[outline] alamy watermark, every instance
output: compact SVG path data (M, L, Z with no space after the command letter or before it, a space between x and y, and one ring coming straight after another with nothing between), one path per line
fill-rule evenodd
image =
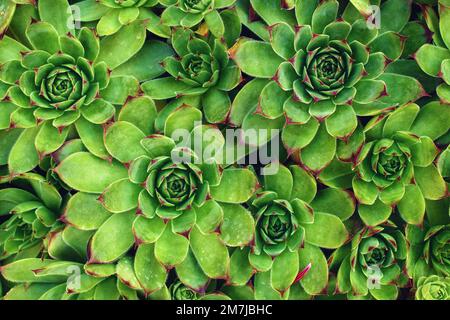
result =
M71 265L66 268L66 272L68 276L66 284L67 288L71 290L77 290L81 288L81 270L79 266L75 265Z
M379 6L375 5L370 5L369 8L370 13L366 20L366 24L369 30L377 29L380 29L381 27L381 11Z
M68 16L67 21L67 28L70 30L77 30L81 29L81 10L79 6L75 5L68 7L67 12Z
M380 289L381 287L381 280L383 276L383 274L379 266L375 265L369 265L367 268L367 288L372 290L375 289Z
M261 165L267 167L262 172L263 175L272 175L278 172L280 156L280 144L279 140L280 130L276 129L247 129L249 130L227 128L223 133L216 128L204 126L199 122L194 125L195 130L191 131L179 128L174 131L171 137L177 144L177 148L172 152L171 156L173 163L188 162L193 162L194 164L209 163L215 163L226 166L234 164L245 165ZM194 155L187 153L186 150L192 150Z

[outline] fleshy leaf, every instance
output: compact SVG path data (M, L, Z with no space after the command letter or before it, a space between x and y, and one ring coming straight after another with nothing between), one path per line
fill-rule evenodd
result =
M90 253L89 258L90 262L95 263L107 263L115 261L128 251L134 243L134 239L132 231L132 224L135 218L134 212L126 212L124 213L117 213L112 215L97 231L91 240L89 252Z
M112 163L98 158L86 152L80 152L71 155L64 160L54 170L65 183L75 189L83 192L92 193L99 193L103 192L105 188L113 182L128 177L127 169L121 164L114 161Z
M299 249L298 253L299 259L299 270L304 270L311 263L311 267L300 281L301 285L308 294L314 295L322 293L328 284L328 268L327 261L323 253L320 249L315 246L305 243L304 247Z
M211 197L217 201L228 203L241 203L245 202L250 199L257 187L257 179L253 172L247 169L230 168L225 170L224 171L219 185L211 187Z
M255 224L254 220L250 212L240 205L236 204L222 204L223 214L223 222L220 228L220 236L223 241L227 245L231 247L241 247L246 245L250 243L254 236L254 232Z
M70 198L67 204L63 217L63 221L81 230L97 230L110 216L110 212L106 211L98 200L98 196L94 194L90 194L79 192Z
M324 248L337 248L343 245L348 238L349 234L341 220L336 216L327 213L315 212L314 221L312 224L303 224L306 234L306 241L310 243L318 246Z
M221 241L217 234L212 233L204 235L197 227L194 227L190 234L190 245L195 257L205 274L209 277L215 279L225 278L228 271L229 259L227 248Z

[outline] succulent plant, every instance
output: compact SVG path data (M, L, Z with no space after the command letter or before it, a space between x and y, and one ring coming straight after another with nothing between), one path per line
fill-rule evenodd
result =
M126 66L126 61L130 59L142 48L145 38L145 26L141 23L130 23L119 33L101 41L93 31L87 28L76 30L68 23L72 18L67 0L47 1L39 1L37 8L31 5L22 6L20 18L13 18L11 31L18 34L15 39L7 36L0 42L5 46L4 52L0 58L1 67L0 78L1 119L0 129L17 128L24 129L18 139L5 151L9 156L8 162L10 174L14 175L26 172L34 168L42 157L56 151L64 142L69 133L75 126L79 135L90 151L99 156L105 156L105 150L94 140L102 131L101 125L115 116L115 104L123 104L129 96L136 95L139 89L138 81L132 74L111 76L111 70ZM14 19L22 19L26 24L20 29ZM31 153L25 162L21 153L26 150ZM167 56L171 52L162 47L162 55ZM129 32L137 33L136 37L126 37ZM118 48L117 43L123 44L127 49ZM42 20L36 21L34 16L39 16ZM139 63L137 59L132 63Z
M371 228L364 228L355 234L351 243L346 247L342 247L335 251L329 261L333 265L340 265L338 269L335 289L337 293L348 293L350 298L359 296L364 297L372 297L379 300L393 300L397 299L399 288L406 285L407 279L402 273L404 264L407 254L407 246L405 237L400 230L396 230L394 225L391 224L386 227L379 226Z
M90 243L89 254L89 264L112 263L129 251L134 243L152 258L153 267L158 276L148 280L144 289L148 295L160 289L166 281L167 273L166 268L175 268L180 280L186 285L200 292L209 282L208 277L214 279L227 277L227 265L229 257L225 244L233 247L247 244L252 240L254 223L250 213L240 205L249 199L257 187L256 176L248 169L230 167L222 170L212 159L199 158L187 147L178 147L170 137L157 134L145 135L133 122L117 121L106 129L104 139L106 148L115 160L109 161L99 159L86 152L74 153L61 162L54 170L62 181L70 187L81 192L72 198L62 219L72 226L83 225L82 212L76 209L75 198L87 197L89 193L94 193L99 200L91 199L92 205L103 211L107 210L113 214L108 220L99 222L95 226L96 231ZM187 106L176 110L168 119L165 126L168 131L171 117L190 117L198 115L199 109ZM113 238L119 227L123 233L120 239ZM201 128L193 129L193 134ZM191 277L192 272L199 276ZM183 125L177 121L178 126Z
M199 24L204 20L209 31L217 38L223 37L225 32L225 23L223 18L218 10L230 7L237 1L235 0L160 0L159 2L167 8L163 12L161 15L161 21L164 25L171 26L181 26L187 28L194 27Z
M282 252L288 247L290 248L297 249L300 245L303 239L299 235L302 233L298 231L299 226L298 219L294 214L294 211L290 204L280 199L276 199L261 207L258 212L256 222L257 233L255 242L255 254L261 254L262 250L266 254L273 256L279 255Z
M416 300L450 300L449 291L450 293L450 280L447 276L445 278L434 275L420 278L417 284L417 290L415 294Z
M450 5L448 1L444 0L439 0L431 3L422 5L423 16L428 28L432 33L432 43L424 44L414 55L415 60L421 69L430 76L440 78L441 82L435 89L437 94L441 100L446 103L450 102L450 42L447 30L450 23ZM436 3L436 9L434 5Z
M178 56L179 57L168 57L161 63L170 76L168 77L151 80L142 84L143 91L150 97L157 100L173 98L185 96L198 96L202 99L200 103L203 108L206 119L211 123L216 123L225 121L231 105L230 99L227 92L235 88L241 80L241 72L233 62L229 60L225 45L216 39L209 41L205 38L195 36L193 32L189 30L177 29L172 36L172 44Z
M37 293L31 292L22 293L26 299L57 300L77 299L82 300L129 300L146 299L169 300L170 296L168 288L163 284L161 288L149 294L146 290L148 272L152 272L147 255L151 248L147 246L139 247L135 256L125 255L113 262L101 264L86 262L89 244L99 225L104 229L115 225L122 217L114 217L101 206L94 195L79 193L69 200L65 213L67 221L71 223L58 231L52 232L46 244L47 250L47 255L39 259L28 258L12 262L3 266L0 271L5 279L16 284L6 295L4 299L14 299L15 290L20 290L24 284L41 288ZM89 213L96 215L89 222L86 218ZM132 232L128 230L124 230L124 238ZM30 294L40 294L36 297L29 297Z
M44 250L44 239L49 232L60 226L58 219L61 213L61 209L63 200L58 190L39 175L32 173L27 173L14 180L15 185L0 190L0 204L1 210L0 215L6 218L4 222L0 224L0 260L6 263L26 258L33 258L39 256Z
M60 39L57 30L47 22L36 22L31 24L27 30L27 36L34 47L30 50L17 43L16 46L21 49L21 60L11 60L2 65L2 82L6 89L4 94L9 91L8 98L17 105L23 108L35 107L28 112L32 119L48 120L59 119L54 121L54 126L58 128L67 126L65 118L70 119L77 118L71 113L83 106L88 105L94 101L95 95L99 89L104 89L108 83L107 67L103 64L94 69L89 63L88 59L94 60L98 53L98 45L95 35L86 29L82 31L80 37L84 43L70 35ZM12 126L26 127L29 116L12 115ZM42 34L46 34L49 38L44 42L39 38ZM92 53L88 56L83 56L87 53ZM62 41L64 48L60 48ZM53 39L54 45L50 44ZM71 50L66 46L70 46Z
M4 278L16 285L5 295L4 299L9 300L14 300L18 298L29 300L137 300L139 291L132 287L137 284L133 269L133 264L126 263L121 261L116 265L84 265L76 262L70 261L46 259L23 259L3 266L0 271ZM160 300L168 297L167 287L163 295L157 296ZM22 292L24 287L29 289ZM14 271L20 268L20 272ZM142 298L145 297L140 293Z
M294 10L285 11L276 4L269 4L264 1L241 1L249 4L250 8L268 25L266 33L257 32L263 41L243 38L230 50L230 54L243 73L256 78L241 89L233 104L229 118L230 124L240 126L244 129L267 127L283 129L282 136L283 142L291 154L300 150L299 160L314 172L319 172L333 160L337 149L338 156L340 145L336 146L336 138L347 141L357 128L357 115L373 115L422 97L425 93L420 83L412 77L385 71L387 66L401 57L405 39L400 33L409 18L409 9L402 12L402 22L392 26L388 18L382 19L381 31L369 27L364 16L366 8L358 6L361 2L350 1L347 7L341 8L338 1L298 1ZM397 95L397 86L402 86L405 94ZM345 9L342 18L337 18L340 9ZM388 9L382 6L381 11L382 16ZM353 145L353 152L357 151L359 145Z
M413 300L449 300L450 204L450 50L448 37L450 0L0 0L0 300Z
M252 275L256 272L254 283L256 299L272 299L289 298L293 286L299 286L310 295L316 295L322 293L328 282L328 274L325 255L320 248L329 249L338 248L348 240L348 233L341 219L346 220L353 214L355 208L353 200L345 191L337 189L322 190L316 195L316 183L313 177L299 166L286 167L280 164L278 169L273 171L275 164L265 167L265 172L269 173L261 179L262 190L254 195L251 201L251 209L255 219L255 238L251 248L236 249L231 256L230 277L230 283L234 285L245 285ZM340 198L342 206L338 208L333 206L332 201ZM316 267L311 269L311 263Z
M68 264L62 261L54 261L49 259L31 258L26 258L2 266L0 272L3 278L13 284L11 289L3 296L3 300L36 300L40 299L45 300L45 296L52 300L62 300L66 287L65 283L70 275L67 272L67 268L78 265L71 263Z
M170 295L172 300L231 300L228 296L221 292L215 292L211 290L215 287L215 283L210 284L208 289L208 293L204 294L204 293L200 294L200 293L190 288L185 285L180 281L174 281L169 288Z
M30 25L27 34L31 41L35 44L33 49L22 53L22 59L9 61L2 65L1 80L7 87L5 92L7 100L12 102L9 109L5 107L5 111L10 113L10 127L33 128L42 120L39 138L37 138L38 152L46 154L56 150L64 140L68 133L68 127L79 119L81 114L86 118L94 119L89 116L90 110L94 111L92 116L101 115L105 118L96 120L105 121L113 115L114 107L108 102L96 97L99 91L108 85L109 79L107 67L103 62L94 67L90 65L89 60L95 60L95 45L98 41L93 33L87 29L83 29L80 34L84 44L79 39L67 36L61 37L59 41L72 48L62 48L57 44L51 48L42 48L41 34L47 32L49 39L44 42L48 46L51 37L58 43L58 35L56 29L46 22L37 22ZM94 56L83 56L88 52L93 52ZM35 137L39 132L34 132ZM55 141L47 141L51 139Z
M354 164L357 174L353 179L352 184L355 195L360 203L359 210L360 217L368 226L373 226L388 220L393 210L391 206L396 205L401 216L408 224L422 225L425 214L425 199L436 200L448 197L448 186L434 163L439 151L433 142L449 130L449 110L448 105L437 102L431 102L420 108L415 104L406 104L388 115L373 118L366 126L366 142L357 156Z
M175 282L170 286L169 290L171 294L172 300L196 300L199 298L198 293L184 285L179 281L180 282Z
M406 237L409 243L409 252L407 264L407 270L412 279L417 281L423 276L427 276L435 274L441 276L448 277L450 273L450 264L448 263L449 245L450 229L449 225L434 225L422 230L417 227L409 224L406 229Z
M78 13L80 21L87 24L94 21L98 21L96 28L98 35L103 36L113 35L127 25L136 21L146 21L148 30L157 35L166 38L170 36L170 29L166 26L159 24L159 17L151 10L158 4L158 0L133 0L127 1L105 0L95 1L97 0L82 0L80 1L71 1L72 5L72 10Z

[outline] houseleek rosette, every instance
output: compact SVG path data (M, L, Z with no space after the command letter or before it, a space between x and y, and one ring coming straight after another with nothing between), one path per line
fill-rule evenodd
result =
M295 6L295 10L286 10L278 4L252 0L247 6L268 25L267 31L248 25L263 41L242 38L229 52L243 73L256 78L241 89L234 102L229 119L231 125L241 126L244 130L265 127L282 129L282 140L291 154L300 150L299 161L315 172L319 172L331 162L336 153L341 160L349 161L352 153L356 153L361 144L360 139L350 139L358 126L357 115L372 115L424 96L424 90L418 81L411 77L385 71L387 66L401 57L405 39L400 33L408 20L409 14L407 10L402 11L402 23L395 26L388 24L389 19L382 19L382 32L368 27L363 11L358 13L351 0L346 8L340 8L339 2L334 0L320 1L299 1ZM345 9L341 20L337 18L339 9ZM396 94L400 87L405 88L405 94ZM252 19L247 15L240 19ZM387 8L381 7L382 15ZM245 5L240 12L244 14ZM273 18L274 11L278 17Z
M450 223L449 210L450 147L449 42L448 38L450 0L382 0L378 1L296 0L0 0L0 298L7 300L217 300L394 299L449 300ZM278 159L265 166L262 152L282 141ZM245 129L229 142L227 126ZM268 143L267 133L274 129L281 135ZM251 165L260 146L258 164ZM259 141L247 141L255 132Z
M147 95L156 100L176 98L187 96L198 96L201 100L200 104L209 123L216 123L225 121L231 104L228 92L237 86L241 79L240 71L229 58L225 46L218 40L209 40L195 35L191 30L178 29L172 36L172 44L178 56L166 58L162 64L164 68L170 76L168 77L151 80L142 84L142 89Z
M105 146L113 158L112 162L97 158L86 152L75 153L65 159L54 170L62 181L70 187L81 192L72 198L63 218L69 225L79 228L86 224L81 215L86 214L77 209L77 200L97 204L97 210L107 210L113 214L105 221L99 221L90 227L96 230L90 242L88 264L114 263L136 245L138 249L137 258L141 251L147 261L136 275L144 292L151 294L164 288L167 278L167 270L175 267L178 277L183 284L199 292L204 291L210 279L227 279L229 259L228 247L246 246L254 238L254 223L251 213L239 204L247 202L257 188L257 179L249 169L231 167L221 170L214 159L205 160L197 155L187 146L177 146L167 130L164 135L154 134L146 135L138 126L141 119L135 118L128 121L117 121L105 130ZM173 112L166 120L165 128L170 131L174 123L179 128L188 125L193 135L199 134L202 126L192 130L193 117L201 116L201 112L193 107L185 106ZM147 272L152 272L155 276L147 280ZM220 131L215 127L214 132L220 136ZM87 193L98 194L92 198ZM114 236L120 231L121 237Z
M103 158L108 156L101 143L102 125L115 116L115 105L123 105L128 97L137 95L139 88L138 80L133 76L134 72L130 71L124 74L120 68L130 69L126 66L129 59L131 65L139 64L147 55L133 59L144 45L146 30L143 22L135 22L126 26L114 35L100 40L93 30L84 27L75 30L68 0L43 1L36 5L29 4L20 6L10 25L10 29L15 38L5 36L0 42L2 48L0 80L0 129L8 129L5 134L6 138L16 143L8 145L2 152L7 161L2 160L2 165L8 164L10 174L15 175L30 171L38 165L39 161L59 148L74 128L89 150L96 155ZM162 54L161 58L170 54L170 49L161 43L152 42L147 47L159 46L161 50L156 55ZM28 153L27 161L22 158L24 150ZM128 36L131 31L136 37Z
M215 287L214 283L208 289L208 293L205 294L204 292L200 293L188 287L181 282L176 280L171 285L169 288L171 300L176 300L180 301L185 300L231 300L228 296L223 293L219 292L213 292L211 288Z
M450 3L445 0L440 0L433 3L428 3L421 6L425 22L427 26L432 32L432 43L423 44L414 55L415 60L421 69L427 74L433 77L439 78L441 82L436 89L436 93L443 102L450 103L450 37L447 31L450 25Z
M286 167L280 164L273 164L264 168L265 175L261 179L262 190L254 195L249 204L255 219L255 239L250 247L235 250L231 256L230 275L229 283L234 286L244 286L254 274L254 294L256 299L295 299L297 291L301 291L311 295L320 294L328 284L328 274L325 255L320 248L337 248L346 242L348 233L342 221L347 219L354 213L355 205L349 194L342 190L336 189L329 189L319 192L316 196L317 188L316 183L313 177L299 166ZM337 207L332 203L337 199L341 200L342 206ZM311 264L316 267L311 268Z
M83 29L80 33L80 38L69 35L59 36L56 30L51 24L44 22L35 22L28 27L27 34L33 44L33 49L29 50L23 47L21 54L21 60L10 60L3 64L0 79L6 90L3 93L3 98L10 102L11 108L5 107L5 111L10 113L9 127L27 128L36 126L36 121L47 121L54 127L62 130L76 121L82 113L89 117L88 105L91 109L98 108L106 114L112 106L105 101L97 98L98 91L107 87L109 79L108 69L105 63L100 63L94 66L91 64L98 54L98 39L89 29ZM45 41L41 38L43 34L47 36ZM18 42L16 46L22 46Z
M198 300L199 297L197 292L187 287L180 282L174 282L170 287L169 289L171 294L172 300Z
M78 0L71 1L73 10L79 13L79 18L82 23L89 23L97 21L96 30L100 36L106 36L115 34L125 26L136 21L148 21L147 29L158 36L166 38L170 36L170 31L169 27L161 25L158 15L151 10L158 4L158 0L129 0L125 1L107 0Z
M206 195L205 188L208 186L203 183L203 179L200 168L192 164L184 163L174 163L169 156L164 156L153 159L152 165L147 167L147 171L148 177L145 183L147 191L152 198L157 200L161 206L170 209L181 212L192 207L194 200L203 201L202 197Z
M257 232L255 242L255 253L261 253L262 249L266 254L273 255L277 255L285 249L289 240L292 244L291 247L297 248L300 241L302 240L299 236L300 232L296 234L296 232L299 226L293 210L289 203L281 200L274 200L273 202L261 208L258 212L256 218L256 226Z
M415 294L415 300L450 300L450 277L440 277L436 275L432 275L432 276L420 278L417 284L417 290Z
M402 219L410 224L419 225L423 223L426 206L425 200L437 200L447 198L447 185L436 166L435 161L439 151L434 142L449 130L450 110L447 105L436 102L431 102L420 108L415 104L408 104L385 116L373 118L366 126L366 142L356 157L354 165L356 174L352 182L354 193L359 202L359 213L362 220L369 226L374 226L386 221L390 217L395 205ZM408 119L405 123L398 119Z
M56 188L48 183L45 179L38 175L33 173L27 173L16 179L7 187L0 190L0 205L1 209L0 216L7 218L0 226L0 259L4 263L6 263L21 259L38 257L44 249L44 243L43 239L52 231L61 225L57 220L61 214L62 198Z
M395 225L389 222L389 225L383 227L379 226L372 228L365 228L355 234L350 244L340 248L333 253L329 260L331 269L338 268L335 293L348 293L348 298L374 298L378 300L396 300L399 291L398 288L406 285L407 279L402 272L407 254L407 247L405 237L400 230L397 230Z
M237 1L235 0L160 0L159 2L166 7L166 8L161 15L161 21L164 25L171 26L181 26L186 28L190 28L194 27L204 20L209 30L215 37L220 38L224 36L225 31L224 20L218 10L230 7Z
M412 225L408 225L406 229L406 236L410 244L408 253L407 268L408 273L413 280L417 281L423 276L437 275L446 277L450 276L449 249L450 229L449 225L440 225L428 226L424 230Z
M69 133L69 129L77 120L100 123L106 121L114 115L114 107L108 102L99 97L99 90L105 88L110 80L106 63L91 64L98 54L98 39L93 32L87 29L81 29L79 38L69 35L58 36L56 29L47 22L37 22L30 25L27 29L27 34L34 47L30 50L14 40L6 37L1 41L9 41L16 44L10 47L10 51L14 51L15 46L22 51L11 54L16 55L20 60L10 60L4 63L0 75L0 82L4 90L0 94L4 98L1 110L3 120L1 124L2 129L12 128L10 135L21 132L16 144L10 147L8 162L10 173L14 175L31 170L38 164L39 159L58 149L64 142ZM23 161L21 152L24 146L34 146L35 150L30 151L28 161Z

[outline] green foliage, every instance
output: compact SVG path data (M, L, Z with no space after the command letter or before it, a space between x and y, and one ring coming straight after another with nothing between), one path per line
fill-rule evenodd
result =
M397 299L450 300L450 223L449 206L450 160L450 4L449 0L352 0L348 1L326 0L0 0L0 298L7 300L222 300ZM379 6L379 16L372 17L374 5Z

